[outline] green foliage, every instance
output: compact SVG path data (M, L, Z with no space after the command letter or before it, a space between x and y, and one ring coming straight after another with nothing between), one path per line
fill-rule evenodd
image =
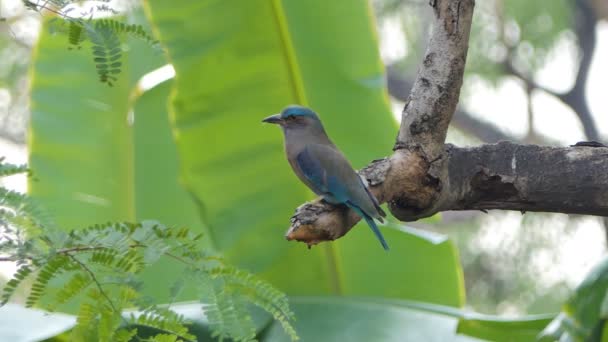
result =
M291 305L298 319L295 325L303 341L450 341L469 342L485 340L492 341L505 341L532 342L545 324L549 321L548 316L527 317L522 319L506 319L501 317L481 315L455 308L418 302L367 298L327 297L301 297L292 299ZM274 322L267 330L264 341L285 341L287 337L278 323Z
M93 58L100 81L111 86L117 79L117 75L121 73L122 61L122 50L120 36L122 34L126 34L144 41L152 46L156 46L157 42L149 35L145 31L143 26L135 24L129 25L119 21L110 19L102 19L92 22L87 22L79 20L70 22L69 43L78 47L85 38L84 32L92 44L92 50Z
M466 335L490 341L500 342L519 341L536 341L538 336L543 329L555 316L554 314L534 315L517 318L508 318L470 313L462 315L458 322L457 333Z
M6 237L14 234L21 229L14 217L34 215L35 211L18 210L25 205L32 206L27 197L2 189L0 220L2 224L2 251L8 260L16 261L20 267L12 278L4 286L1 297L4 306L26 279L32 278L26 301L26 307L37 306L50 311L63 308L65 304L77 303L79 308L75 326L70 333L72 341L129 341L137 332L137 326L154 329L157 333L151 340L178 340L191 341L196 339L187 329L190 322L167 307L162 307L140 292L143 285L140 273L161 259L170 259L174 267L181 268L190 282L200 288L199 298L211 322L215 336L237 340L253 340L256 336L256 329L246 304L252 303L265 310L281 324L292 339L298 339L290 322L293 318L285 295L247 272L225 265L219 257L206 253L199 245L202 235L181 227L168 227L153 221L138 223L110 223L94 225L84 229L65 232L49 226L41 226L41 233L32 237L20 237L21 243L6 242ZM0 169L6 174L26 172L26 168L2 163ZM137 308L139 312L124 316L123 311L128 308ZM175 296L176 286L169 290ZM30 221L37 222L34 217Z
M69 23L68 36L68 40L70 45L79 49L80 49L80 45L84 40L85 39L84 30L83 26L81 25L76 21L72 21Z
M6 163L4 161L5 157L0 157L0 177L4 177L14 175L25 173L28 173L29 171L26 165L17 165Z
M543 340L550 341L556 340L565 341L604 341L608 336L608 327L606 323L608 320L608 258L605 258L601 263L595 266L564 305L561 312L547 327L542 333Z
M68 39L68 49L80 49L84 41L89 40L91 44L93 59L100 82L113 86L122 70L123 61L122 46L123 41L122 36L126 35L144 41L150 46L159 49L158 42L139 24L127 24L115 19L95 19L95 12L107 12L115 15L119 13L107 5L97 5L79 16L71 16L71 10L63 10L66 6L74 2L59 0L36 3L24 0L25 5L30 9L40 12L47 10L54 13L59 17L52 20L53 26L49 27L55 32L65 32Z
M23 281L26 278L32 273L32 269L27 265L22 265L16 272L13 276L4 286L2 294L2 305L6 304L12 296L18 287Z
M112 86L112 82L116 81L116 77L113 75L120 73L122 64L120 60L122 56L122 51L118 37L115 32L111 30L109 26L103 25L98 25L97 22L94 26L94 29L92 25L87 25L87 32L92 44L93 53L97 71L101 82Z

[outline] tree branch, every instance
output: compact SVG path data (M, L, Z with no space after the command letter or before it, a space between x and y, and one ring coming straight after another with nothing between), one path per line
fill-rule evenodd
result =
M449 144L444 146L443 160L447 170L447 177L439 181L444 186L436 192L437 181L428 175L429 164L409 150L400 150L390 157L375 161L359 172L371 185L370 189L380 202L387 202L394 207L394 201L402 201L399 206L409 208L409 213L404 210L397 212L405 215L395 216L402 221L411 221L430 216L440 211L455 210L483 210L496 209L525 211L556 212L608 216L608 159L608 147L602 146L545 147L533 145L520 145L506 142L469 148L459 148ZM287 234L287 239L302 241L310 245L323 241L336 239L347 233L359 220L358 216L344 207L336 207L319 200L299 206L292 218L292 225Z
M447 144L446 151L449 176L436 209L440 211L448 210L495 209L546 212L554 212L608 216L608 175L605 171L608 166L608 147L602 146L594 147L586 146L558 147L548 147L532 145L520 145L507 142L470 148L458 148Z
M432 0L430 4L434 12L434 21L431 35L423 62L419 69L412 91L403 111L401 125L394 150L406 148L419 148L426 158L432 160L438 157L441 153L448 127L458 102L466 58L474 4L474 0Z
M484 122L472 116L469 112L457 108L452 118L451 124L462 131L473 136L486 143L493 143L506 140L516 140L513 136L505 134L494 125L490 123ZM396 68L392 66L387 66L387 84L389 94L396 99L404 102L408 101L408 96L413 86L413 82L402 76Z
M595 28L597 23L597 19L593 10L587 1L583 0L576 0L575 4L576 10L576 33L580 48L581 58L574 86L569 92L558 97L565 103L573 109L581 121L587 138L593 140L599 141L600 137L587 102L586 95L586 85L596 43L596 33Z

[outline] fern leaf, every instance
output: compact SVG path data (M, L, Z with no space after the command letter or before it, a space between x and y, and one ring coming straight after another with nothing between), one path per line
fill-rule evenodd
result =
M67 267L71 266L68 258L64 256L60 255L52 258L49 262L42 266L34 282L31 287L30 292L26 300L26 307L30 307L34 306L45 292L47 286L50 280L63 273Z
M130 319L131 324L143 326L161 331L161 332L171 334L184 339L191 340L196 340L196 337L188 332L185 319L180 315L167 308L161 308L154 306L152 306L147 308L138 315L131 314Z
M32 273L32 269L29 265L24 265L19 268L14 275L12 279L7 282L4 287L1 299L0 307L7 303L14 293L19 285Z
M134 328L132 329L120 329L116 331L114 335L112 340L116 342L127 342L132 341L137 334L138 330Z
M110 87L117 79L116 75L121 72L121 62L117 61L122 58L122 50L120 46L120 41L116 31L112 30L112 28L103 21L99 21L94 24L86 24L85 28L92 45L95 65L99 78L102 83L107 83Z
M209 322L213 336L221 340L227 338L231 338L238 341L245 341L252 340L255 336L255 327L246 309L241 301L225 290L225 283L221 280L214 283L212 278L210 278L208 273L203 272L198 275L199 279L198 283L199 293L205 314Z
M177 336L169 334L162 334L162 333L154 336L149 339L149 341L154 342L171 342L182 341Z
M100 19L99 22L100 24L109 28L118 34L120 33L124 33L141 40L145 42L154 47L158 44L158 41L146 32L142 25L132 24L126 24L122 22L116 20L110 19Z
M8 163L3 163L4 157L0 157L0 177L8 176L25 173L29 173L29 170L26 165L16 165Z
M58 306L66 303L84 291L92 282L91 278L87 275L83 273L79 272L73 275L55 295L55 302L53 305L49 305L48 309L53 312Z
M85 32L82 23L77 21L73 20L69 22L68 31L68 41L70 46L69 49L75 48L79 49L81 48L81 44L84 40L86 36L85 37Z
M52 228L53 224L47 213L38 206L35 201L26 195L0 187L0 208L10 209L15 215L10 216L5 213L2 217L5 219L26 231L32 235L36 235L44 227Z
M252 274L236 268L228 266L224 266L210 270L210 274L213 278L220 279L227 285L226 288L235 287L234 291L238 294L246 297L249 301L263 309L272 315L274 319L278 321L293 341L298 339L296 332L290 321L294 320L294 315L289 308L287 296L269 284L259 279Z
M77 316L76 325L73 327L70 338L71 341L92 341L96 340L95 335L94 337L92 326L96 326L97 314L96 308L93 304L86 302L80 304L79 310Z
M122 318L119 313L115 312L113 307L109 306L107 302L100 302L97 309L98 309L99 317L97 328L98 332L97 333L98 337L97 341L102 342L112 342L114 333L119 327L121 323Z

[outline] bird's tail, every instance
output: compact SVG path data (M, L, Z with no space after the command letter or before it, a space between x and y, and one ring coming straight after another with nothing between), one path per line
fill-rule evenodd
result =
M358 215L365 219L365 220L385 250L389 250L389 247L382 234L376 224L373 218L368 215L364 212L358 207L354 205L349 205Z

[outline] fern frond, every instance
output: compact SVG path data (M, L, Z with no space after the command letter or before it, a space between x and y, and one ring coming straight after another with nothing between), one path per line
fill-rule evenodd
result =
M117 260L116 259L115 268L124 272L137 273L143 269L144 263L141 255L137 250L131 249Z
M177 336L169 334L157 334L149 339L150 342L171 342L182 341Z
M226 290L226 285L221 279L214 281L207 272L204 272L196 274L199 293L205 314L209 322L213 337L220 339L230 338L239 341L248 341L255 338L255 326L243 302L232 293Z
M247 310L242 299L229 292L224 288L219 288L213 301L216 302L209 307L208 316L214 331L213 335L221 339L229 337L237 341L251 341L255 339L256 331L252 319Z
M149 328L155 329L163 333L167 333L183 339L195 341L196 337L188 332L185 319L180 315L167 308L163 308L152 306L147 308L137 315L131 314L129 320L131 324L148 327Z
M85 31L83 25L80 21L70 20L68 28L68 41L70 46L69 49L74 48L81 49L81 43L85 40L86 36Z
M52 228L53 224L47 213L38 206L33 199L24 194L1 187L0 188L0 209L9 209L0 213L0 218L14 224L26 231L31 235L35 235L44 227Z
M132 341L137 334L138 330L135 328L131 328L133 329L120 329L116 331L113 337L112 341L119 342L127 342Z
M25 173L29 173L30 172L26 165L25 164L19 165L12 164L8 163L4 163L4 157L0 157L0 177L8 176Z
M111 19L98 19L98 25L109 28L114 32L118 34L123 33L127 34L135 38L142 40L152 46L158 45L158 41L148 34L142 25L134 24L126 24L123 22Z
M96 308L94 304L88 302L84 302L80 304L77 316L76 325L72 329L70 336L70 341L95 341L96 337L94 331L91 327L96 325L96 321L98 316Z
M87 275L83 273L79 272L73 275L63 286L57 293L54 298L55 302L54 304L49 305L48 310L53 311L59 306L68 302L81 293L92 283L92 279Z
M294 320L294 316L289 307L287 296L269 284L263 281L250 273L231 266L224 266L211 269L209 273L215 279L220 279L225 285L224 290L232 290L235 294L243 296L251 302L272 315L274 319L278 321L292 340L297 340L298 338L294 328L290 321Z
M62 234L49 234L38 237L48 244L47 249L35 250L43 255L20 257L21 262L25 262L12 280L7 283L1 298L5 303L25 278L35 270L39 270L26 300L27 307L41 303L43 308L52 310L78 297L82 298L76 325L72 332L72 340L85 341L127 341L136 334L134 327L140 326L157 331L159 340L195 340L188 332L187 323L183 317L164 307L158 307L154 301L141 294L139 274L145 267L154 263L163 255L181 263L185 270L184 277L192 279L200 286L200 297L215 337L240 341L250 341L256 337L255 325L248 310L248 303L254 303L268 312L283 325L284 329L295 341L297 337L291 323L293 317L284 294L247 272L225 265L219 257L209 256L200 248L197 240L201 237L184 228L167 227L156 222L148 221L139 224L127 223L109 223L94 225L85 229ZM129 307L145 308L140 314L126 318L121 315L122 310ZM184 286L184 281L177 281L169 290L172 302ZM18 199L10 199L11 203L16 203Z
M120 60L122 56L122 51L119 38L116 32L106 25L101 22L97 22L93 24L86 23L84 27L86 28L87 34L92 44L92 48L96 67L99 78L102 83L107 83L110 87L117 79L116 75L120 73L122 64Z
M16 290L19 285L34 271L29 265L22 265L16 272L13 276L13 278L8 281L5 285L3 289L0 306L2 306L6 304L12 296Z
M99 318L97 328L98 332L97 333L98 337L97 341L102 342L112 342L115 331L121 326L122 318L119 313L115 312L113 307L104 301L98 303L97 309L99 314Z
M30 307L34 306L45 292L47 286L50 280L57 277L67 269L71 269L72 267L70 260L61 254L50 259L47 263L42 266L31 287L30 292L26 300L26 307Z

